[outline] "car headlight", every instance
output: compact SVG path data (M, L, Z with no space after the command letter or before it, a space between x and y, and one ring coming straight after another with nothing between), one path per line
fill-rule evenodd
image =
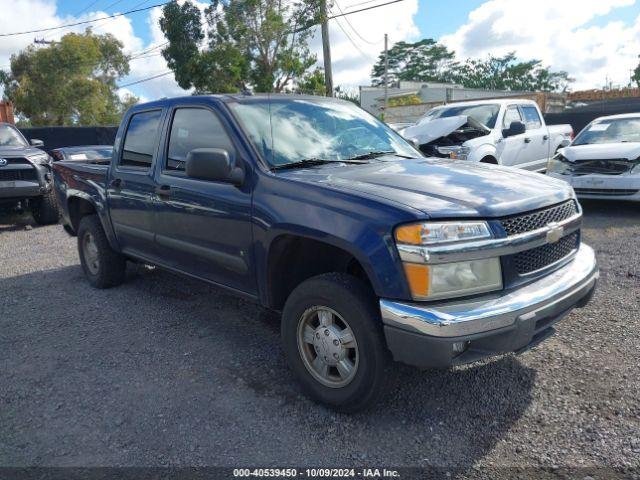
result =
M447 156L452 159L457 159L464 160L468 159L471 150L470 147L460 146L446 146L442 147L437 147L437 151L441 154Z
M51 158L48 154L44 153L40 154L38 154L32 155L28 157L28 160L35 164L47 164L51 163Z
M414 300L431 300L457 297L503 289L500 258L494 258L438 264L416 263L404 257L403 268ZM491 238L491 232L486 222L429 222L425 223L402 226L396 229L395 235L402 258L405 245L411 248L420 248L434 245Z
M569 172L570 168L569 161L562 155L558 153L548 161L547 168L547 173L566 174Z
M640 158L639 158L637 159L636 160L636 164L630 171L631 174L640 174Z
M478 222L428 222L401 226L397 228L395 233L396 239L399 243L414 245L425 245L491 238L492 235L486 222L482 221Z

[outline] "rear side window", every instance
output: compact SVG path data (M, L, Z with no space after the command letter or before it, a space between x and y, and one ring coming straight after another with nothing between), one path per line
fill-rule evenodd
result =
M155 110L134 114L131 118L128 128L125 135L123 151L120 163L121 166L150 170L156 145L161 116L161 110Z
M521 115L519 109L515 106L511 106L506 110L505 115L503 121L503 128L508 129L513 122L519 122L524 123Z
M525 122L527 129L533 129L540 128L542 125L541 120L536 107L530 105L526 105L521 107L525 118Z
M217 115L208 109L200 108L179 108L175 112L171 128L167 157L166 170L184 171L186 158L191 150L199 148L219 148L232 152L234 148L232 142Z

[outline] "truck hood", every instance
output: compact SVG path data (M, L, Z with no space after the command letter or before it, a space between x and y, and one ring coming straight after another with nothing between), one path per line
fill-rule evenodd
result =
M443 145L461 145L467 141L478 137L485 136L490 133L490 129L474 119L465 115L459 116L431 119L426 119L413 126L407 128L402 131L402 136L409 140L416 142L420 145L426 145L438 140Z
M640 156L640 143L614 143L570 146L559 150L559 153L570 161L574 162L582 160L597 160L620 159L637 160Z
M498 217L541 208L571 198L573 190L565 182L530 172L492 165L428 158L398 160L393 156L363 165L327 165L305 169L280 171L277 175L301 182L319 185L385 200L395 204L401 204L424 213L433 218L456 217Z
M2 146L0 149L0 158L4 156L26 156L45 153L43 150L33 147L18 147Z

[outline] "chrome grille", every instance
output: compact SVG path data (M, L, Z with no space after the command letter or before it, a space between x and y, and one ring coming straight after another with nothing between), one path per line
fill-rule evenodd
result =
M576 195L587 195L620 196L633 195L637 194L640 190L636 189L601 189L579 188L575 188Z
M28 169L10 170L0 169L0 181L28 181L37 180L37 176L34 169Z
M569 218L577 213L577 207L574 200L570 200L552 207L546 208L520 215L504 218L500 222L508 236L515 235L535 230L544 227L552 222L559 222Z
M564 237L557 242L544 245L539 247L524 251L514 255L514 261L517 273L521 275L526 274L542 269L555 263L561 260L573 252L578 246L578 233L576 232Z

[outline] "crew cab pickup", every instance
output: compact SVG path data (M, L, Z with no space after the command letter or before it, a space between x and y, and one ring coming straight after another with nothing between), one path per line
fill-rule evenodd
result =
M401 135L419 145L420 149L428 156L451 158L523 168L528 170L541 171L545 169L550 158L554 156L558 149L569 144L573 136L573 129L569 124L547 126L536 102L524 99L499 99L456 103L435 108L430 111L414 125L401 129Z
M67 232L77 235L80 263L89 282L100 289L123 283L126 261L148 263L223 287L282 314L281 335L286 358L305 391L314 399L344 411L354 411L371 403L384 388L388 362L392 359L422 368L449 367L507 352L523 352L553 334L553 325L572 309L587 304L599 274L593 250L580 240L581 209L569 184L532 173L497 166L427 158L387 126L353 104L339 100L307 96L222 95L166 99L133 107L125 116L117 133L111 165L59 161L54 164L55 187Z

